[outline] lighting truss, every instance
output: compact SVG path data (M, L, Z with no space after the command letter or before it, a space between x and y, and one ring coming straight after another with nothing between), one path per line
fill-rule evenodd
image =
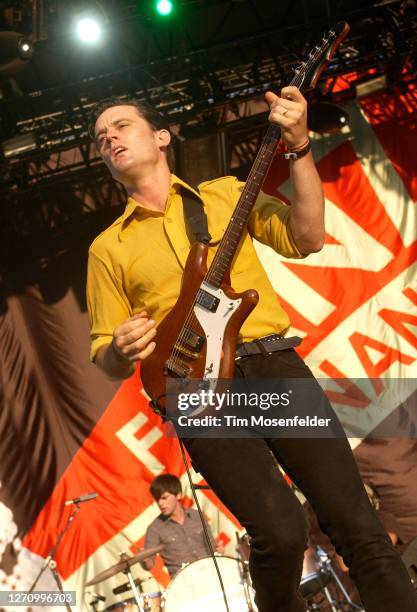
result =
M10 153L10 146L0 191L18 192L52 180L59 180L86 170L101 167L101 163L87 135L88 115L94 103L110 95L131 95L150 103L168 117L172 124L191 124L215 117L215 124L221 127L226 108L244 102L260 95L267 89L278 90L292 79L292 71L309 50L312 38L316 39L311 32L319 26L306 23L298 28L295 41L293 28L267 29L252 36L242 36L237 39L188 51L181 55L170 54L156 61L134 65L55 88L44 89L1 103L6 116L15 117L15 138L30 135L37 145L35 150ZM339 50L322 77L328 98L332 96L332 85L341 76L354 73L360 78L372 70L378 75L386 75L388 86L401 82L410 84L416 77L417 37L417 19L405 18L401 10L402 2L391 1L379 6L364 22L363 14L351 15L351 33ZM202 0L193 4L205 4Z

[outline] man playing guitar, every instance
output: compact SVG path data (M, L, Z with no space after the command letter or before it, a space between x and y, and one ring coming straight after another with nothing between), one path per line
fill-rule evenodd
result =
M298 592L306 543L306 525L302 507L276 468L276 459L310 501L324 530L349 568L367 612L411 612L417 610L417 599L404 566L375 515L362 484L348 441L342 436L325 440L290 438L269 439L253 438L241 439L203 438L183 440L193 462L218 496L245 528L251 538L250 571L260 612L300 612L306 608ZM182 204L182 194L188 191L203 202L212 239L220 238L243 188L232 176L202 183L198 192L171 173L167 160L171 136L168 125L156 111L135 101L113 99L98 104L91 114L91 129L99 152L115 180L123 184L129 196L124 214L97 238L90 247L87 291L92 334L92 360L111 377L121 379L132 375L136 362L146 362L162 339L158 337L158 326L173 307L180 293L184 268L190 245ZM239 333L239 342L255 349L235 363L240 375L249 378L312 378L312 373L292 348L268 350L268 342L284 335L290 322L281 306L252 245L252 236L286 256L299 258L320 250L324 242L324 200L319 177L309 148L306 101L296 86L282 88L280 96L268 92L265 97L270 107L269 122L279 126L286 149L294 154L289 160L293 192L292 207L261 193L249 218L244 236L230 269L231 285L236 292L256 287L259 293L259 303L248 316ZM209 261L217 247L209 247Z

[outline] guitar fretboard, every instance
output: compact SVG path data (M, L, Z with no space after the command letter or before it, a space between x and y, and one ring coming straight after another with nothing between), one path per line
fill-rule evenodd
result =
M222 239L215 257L209 270L206 276L206 281L212 285L218 288L222 283L226 273L230 268L232 261L237 249L249 217L257 198L263 182L274 157L281 133L280 129L276 124L271 124L268 129L258 153L237 205Z

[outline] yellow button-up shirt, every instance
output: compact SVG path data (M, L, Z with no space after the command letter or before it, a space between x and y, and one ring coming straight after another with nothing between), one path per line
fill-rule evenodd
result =
M232 177L225 177L199 184L199 194L176 176L171 174L171 184L165 211L161 212L148 209L132 198L128 199L124 214L94 240L89 251L87 299L91 330L91 359L94 360L99 348L111 342L114 328L136 313L145 310L158 324L173 307L179 295L183 271L191 245L187 233L180 188L187 188L202 200L208 221L208 226L213 242L218 242L224 233L244 185ZM242 326L238 341L249 341L273 333L285 333L289 326L288 316L280 305L277 296L257 255L252 240L252 236L287 257L302 257L293 240L289 226L290 208L279 200L261 192L252 211L244 234L231 268L231 286L238 292L253 288L259 292L259 302ZM219 244L209 248L208 261L210 265Z

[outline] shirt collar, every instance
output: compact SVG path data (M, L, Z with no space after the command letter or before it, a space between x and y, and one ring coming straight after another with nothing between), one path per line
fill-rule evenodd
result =
M136 212L143 216L163 216L168 208L169 202L169 197L180 192L181 186L194 194L199 198L201 198L200 194L196 190L174 174L171 173L170 178L170 186L167 204L165 211L158 211L147 208L133 198L129 197L123 214L120 219L119 238L120 240L123 230L126 228L127 222L132 216Z
M177 521L174 521L170 518L172 517L166 517L161 514L160 517L164 522L171 522L175 524L178 524ZM183 505L185 516L189 518L191 515L190 508L185 508Z

